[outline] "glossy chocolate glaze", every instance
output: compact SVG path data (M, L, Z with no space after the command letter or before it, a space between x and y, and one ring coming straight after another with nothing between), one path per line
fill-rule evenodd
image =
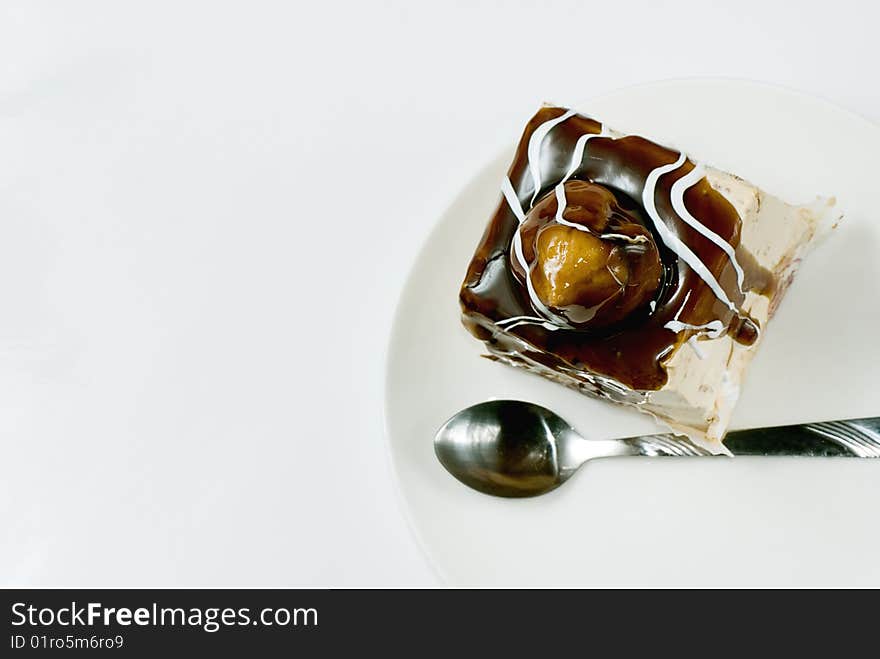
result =
M527 357L556 369L575 369L610 378L634 390L659 390L667 381L664 363L694 332L669 330L663 326L674 319L695 327L719 320L733 339L748 345L755 341L759 330L753 318L722 303L706 282L664 244L640 203L648 175L658 167L676 162L680 154L638 136L590 138L581 162L563 188L570 198L562 217L599 234L595 212L582 212L589 205L582 180L613 194L613 233L650 236L647 257L627 262L632 294L622 294L593 309L589 290L578 307L540 309L525 284L526 273L511 252L515 232L521 232L523 254L533 274L540 232L554 224L557 207L554 190L568 172L576 142L582 135L601 133L600 123L576 114L553 126L540 146L540 189L535 193L528 157L529 139L538 126L567 112L564 108L544 107L530 120L520 141L508 176L527 218L522 224L503 198L489 224L471 262L460 294L464 325L479 338L491 343L508 332L533 346ZM741 220L734 207L703 178L684 192L684 204L691 215L735 249L745 275L745 288L767 296L774 287L773 277L740 247ZM726 252L680 219L673 209L670 192L673 184L695 168L687 159L680 167L658 177L654 200L658 214L664 223L700 260L714 276L736 309L741 309L745 297L737 284L736 273ZM555 329L536 323L510 325L510 330L495 324L520 316L547 318ZM652 263L651 250L659 256L659 268ZM539 274L531 283L541 284Z

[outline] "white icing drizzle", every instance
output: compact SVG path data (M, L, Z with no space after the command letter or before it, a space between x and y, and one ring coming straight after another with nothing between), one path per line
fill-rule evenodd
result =
M577 113L573 110L569 110L558 117L547 121L538 126L533 132L529 140L527 152L529 170L530 170L534 188L530 204L534 204L541 187L540 156L541 147L544 139L551 129Z
M557 211L554 219L558 223L575 229L581 231L592 234L592 231L587 227L581 224L570 222L563 217L563 213L567 206L567 201L563 181L558 184L554 190L557 202ZM617 233L605 233L598 236L603 239L618 239L633 244L646 243L648 240L647 236L641 235L635 237Z
M726 327L721 321L717 319L702 325L693 325L679 321L676 315L676 319L667 322L663 327L677 333L684 331L693 331L706 336L707 338L714 339L719 337L726 331Z
M588 133L580 136L574 148L572 157L568 171L562 180L562 183L566 182L581 165L583 160L584 152L587 142L593 138L606 136L604 124L600 125L600 133Z
M515 317L510 317L496 322L497 325L503 325L505 324L523 320L530 320L534 318L530 316L513 316Z
M642 196L643 205L654 225L663 242L707 284L719 300L723 303L732 311L737 312L735 305L729 300L725 292L716 279L706 266L693 251L678 238L665 224L657 211L654 197L657 183L660 176L680 168L686 160L685 154L681 153L675 162L655 168L648 174Z
M519 224L523 223L526 217L521 204L510 180L509 177L504 177L501 187L502 193L510 208L518 220ZM526 273L529 271L522 249L521 237L518 229L514 232L513 241L514 254Z
M743 293L744 272L737 260L734 248L720 236L704 225L692 215L688 211L684 203L684 192L704 177L704 171L701 165L696 165L693 170L675 182L671 190L671 202L674 210L683 221L712 242L726 253L736 273L738 289Z
M725 330L725 326L721 321L717 319L705 324L697 326L679 321L679 318L685 307L691 295L691 291L688 291L682 304L673 319L665 324L664 328L669 329L675 333L679 333L686 330L693 331L703 334L712 339L716 338L722 334ZM690 338L696 338L696 335Z
M571 222L563 218L563 213L567 206L567 200L564 188L564 183L560 182L555 189L555 194L558 206L555 218L555 222L588 233L592 233L587 226Z
M555 331L561 328L546 320L535 317L527 316L517 316L501 320L495 324L503 328L507 323L511 323L505 327L506 330L510 330L521 325L539 325L550 331Z
M639 244L648 242L648 237L643 235L629 236L624 234L610 233L605 233L598 236L603 239L618 239L633 244Z
M725 330L725 325L719 320L714 320L708 323L701 325L694 325L682 322L676 319L667 322L664 327L676 333L687 330L694 331L704 334L710 339L718 338Z
M551 319L558 322L559 326L549 323L543 318L523 316L508 319L500 322L518 321L507 328L508 330L520 324L539 324L547 329L556 330L561 327L570 328L569 324L551 311L540 301L534 289L529 275L530 270L523 253L521 235L518 228L514 231L513 242L514 253L524 272L524 277L529 296L534 305ZM502 193L509 206L521 225L526 217L509 177L505 177L502 182Z
M515 191L509 177L505 176L501 185L501 191L511 210L517 218L521 224L525 219L525 214Z

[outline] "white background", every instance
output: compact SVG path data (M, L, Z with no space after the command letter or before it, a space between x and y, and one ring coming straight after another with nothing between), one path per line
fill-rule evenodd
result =
M390 323L399 290L424 236L455 194L483 164L516 139L525 120L541 101L572 102L637 82L689 76L732 76L778 83L820 96L880 121L876 3L706 2L481 2L463 3L229 3L7 2L0 5L0 531L0 582L4 585L431 585L437 582L406 527L392 478L382 424L383 372Z

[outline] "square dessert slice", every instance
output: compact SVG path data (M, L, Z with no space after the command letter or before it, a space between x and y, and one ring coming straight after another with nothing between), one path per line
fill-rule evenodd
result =
M681 153L638 136L622 135L565 107L542 107L527 125L502 188L502 198L471 261L460 294L464 325L486 345L492 359L527 369L582 392L639 408L714 453L724 452L722 441L748 364L760 342L762 331L790 284L800 262L817 237L840 220L833 201L819 199L810 206L791 206L733 175L700 165Z

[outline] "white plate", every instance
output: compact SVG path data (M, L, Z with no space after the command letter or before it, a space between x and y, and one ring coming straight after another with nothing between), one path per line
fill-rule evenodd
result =
M428 556L446 582L461 585L880 585L880 461L801 459L617 459L590 464L556 492L533 500L502 500L471 492L446 473L433 456L432 439L435 428L459 409L490 398L523 398L552 408L582 431L605 438L656 431L654 422L632 410L593 400L533 375L479 358L483 347L460 326L457 295L468 261L499 197L499 184L512 156L506 152L476 176L437 224L421 253L402 294L389 350L386 399L386 422L396 473L411 521ZM734 172L791 201L806 201L816 194L835 194L847 213L845 224L807 260L766 334L736 412L734 428L880 414L880 294L880 205L876 196L880 128L818 99L760 84L703 80L667 82L629 89L573 107L610 125L683 148L706 162Z

